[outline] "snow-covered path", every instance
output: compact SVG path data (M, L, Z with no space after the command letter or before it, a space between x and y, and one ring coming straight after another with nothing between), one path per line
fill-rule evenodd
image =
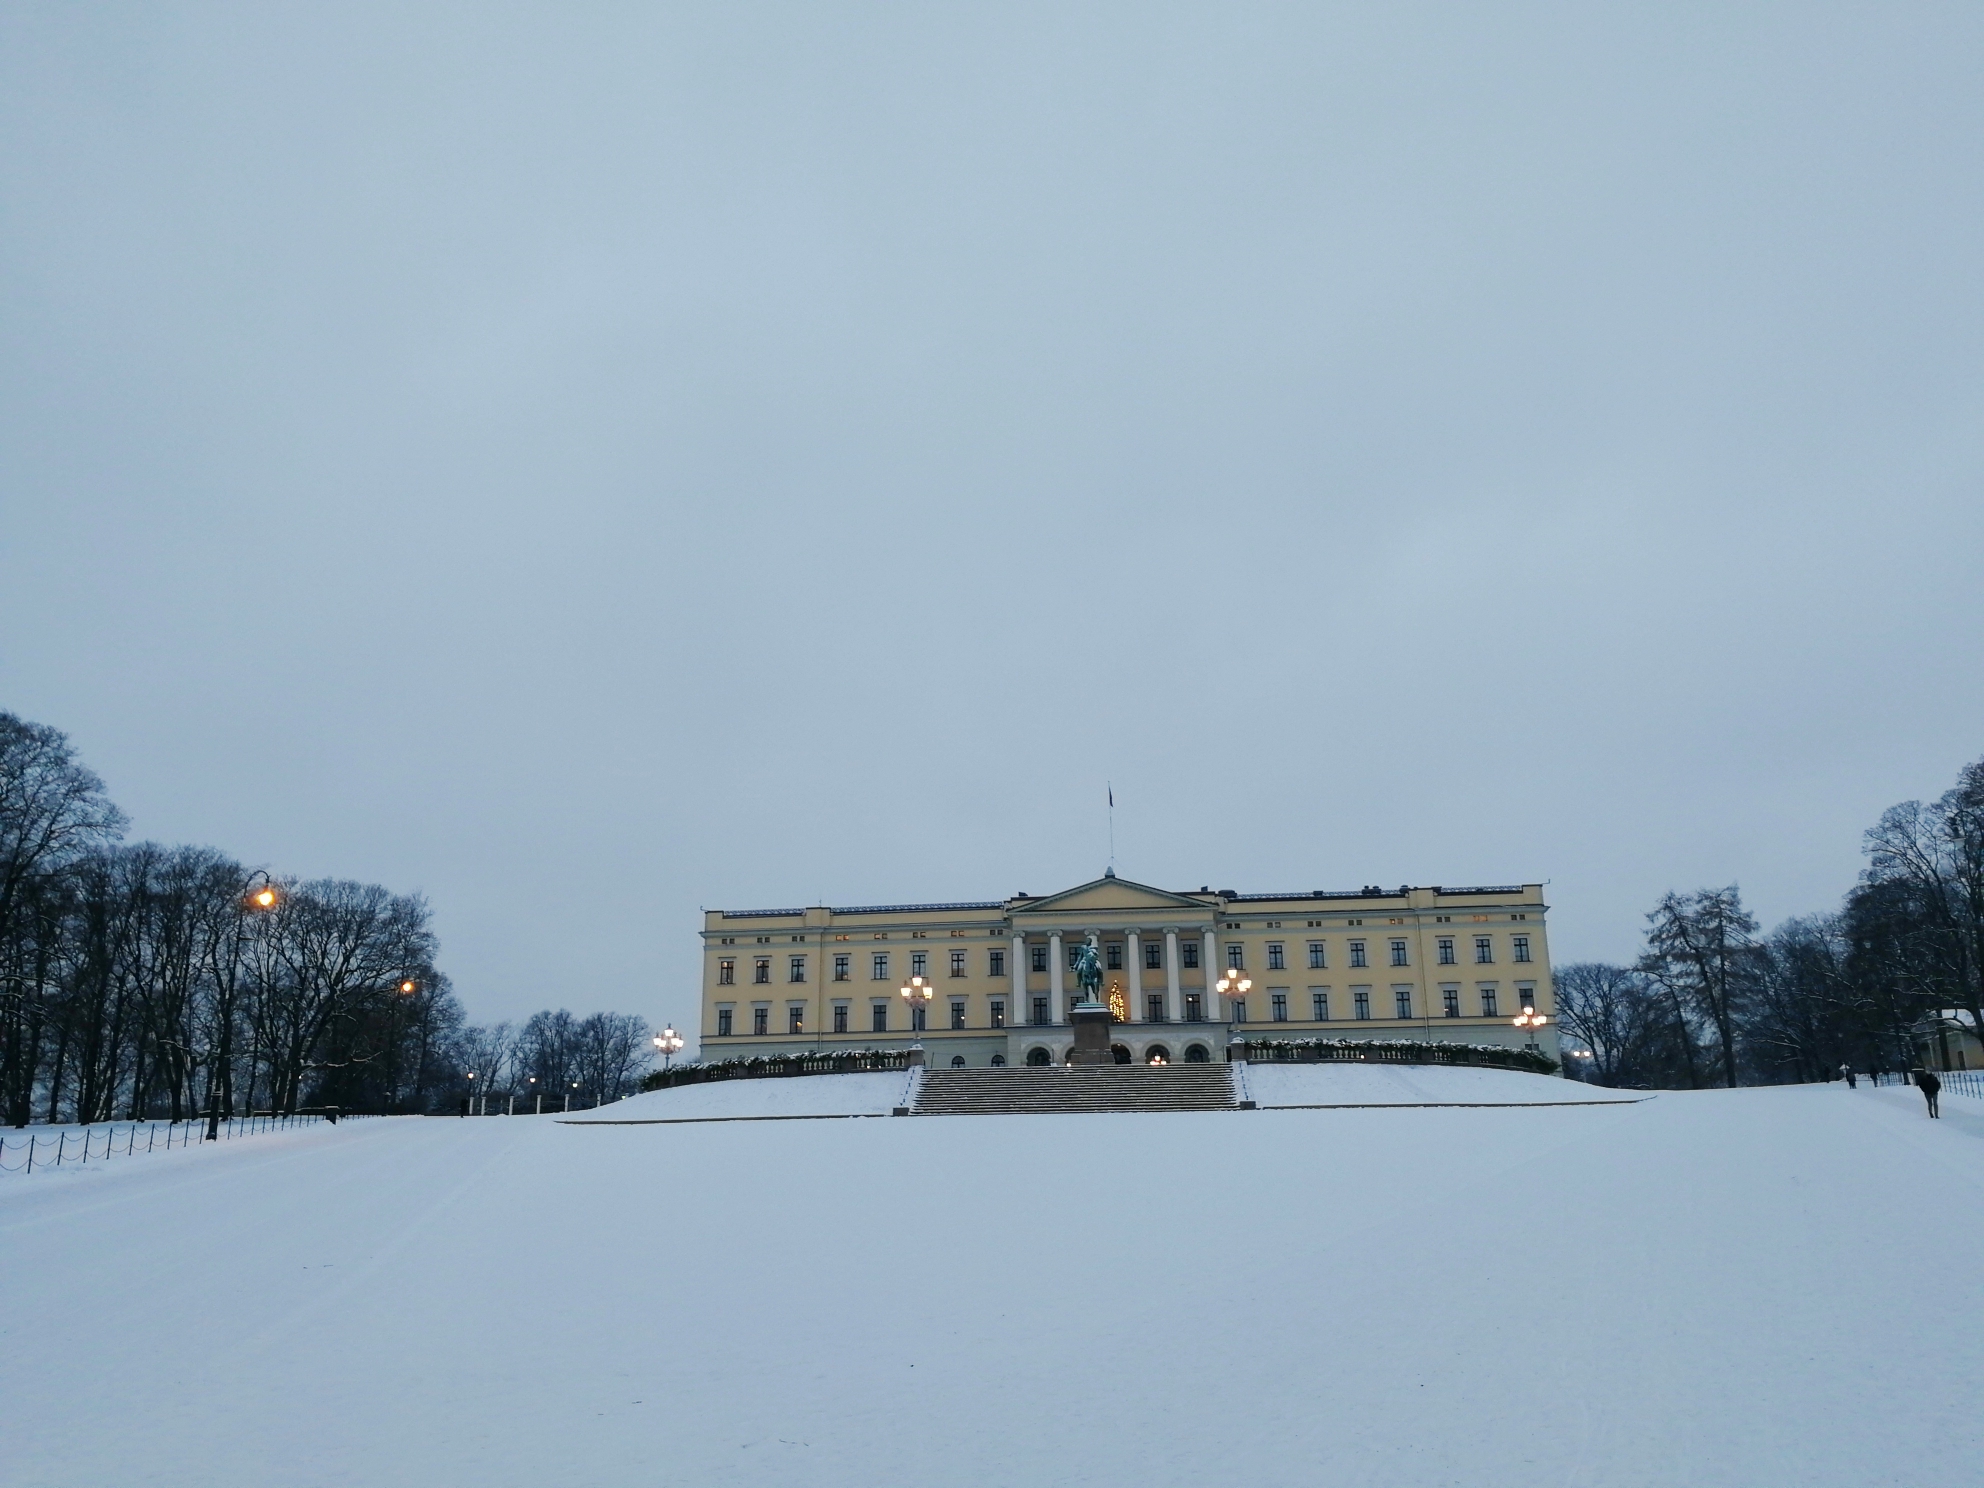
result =
M1357 1110L583 1127L544 1119L377 1121L0 1185L0 1484L13 1485L572 1485L623 1482L855 1485L1215 1484L1284 1485L1966 1485L1983 1479L1984 1333L1972 1326L1984 1215L1984 1106L1946 1098L1949 1120L1929 1124L1913 1091L1829 1087L1675 1095L1617 1107Z

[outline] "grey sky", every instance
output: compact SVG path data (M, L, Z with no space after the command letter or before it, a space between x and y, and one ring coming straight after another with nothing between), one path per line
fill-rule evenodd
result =
M1550 879L1558 957L1626 956L1661 891L1735 880L1766 919L1830 906L1858 869L1858 834L1892 800L1940 792L1984 745L1980 364L1984 342L1984 10L1885 2L1860 6L415 6L10 6L0 13L0 705L67 729L147 837L211 842L257 863L426 891L472 1016L607 1006L693 1022L698 907L979 898L1068 886L1105 864L1104 780L1115 781L1119 871L1156 884L1271 889Z

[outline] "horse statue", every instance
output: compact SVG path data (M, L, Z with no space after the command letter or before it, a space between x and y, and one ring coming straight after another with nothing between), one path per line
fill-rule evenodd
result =
M1096 936L1091 932L1083 946L1078 949L1074 962L1075 981L1081 993L1080 1001L1084 1003L1099 1003L1103 977L1100 951Z

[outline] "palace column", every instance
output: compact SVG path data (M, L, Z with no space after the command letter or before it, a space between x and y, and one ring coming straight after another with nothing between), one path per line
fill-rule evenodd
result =
M1063 976L1064 966L1063 940L1061 932L1055 931L1050 936L1049 969L1052 1023L1059 1025L1066 1022Z
M1173 1022L1183 1021L1182 997L1180 988L1178 935L1175 927L1165 931L1165 957L1167 977L1167 1016Z
M1126 932L1126 949L1129 971L1129 1022L1145 1021L1146 1013L1143 1005L1141 972L1142 968L1139 931L1132 929Z
M1208 929L1203 932L1202 966L1204 981L1204 991L1202 995L1203 1014L1207 1021L1214 1022L1222 1021L1217 1005L1218 996L1214 986L1218 979L1216 958L1217 950L1215 930Z
M1011 992L1007 1023L1009 1029L1018 1027L1030 1020L1030 1009L1027 982L1026 942L1023 934L1015 933L1011 941L1011 973L1010 980Z

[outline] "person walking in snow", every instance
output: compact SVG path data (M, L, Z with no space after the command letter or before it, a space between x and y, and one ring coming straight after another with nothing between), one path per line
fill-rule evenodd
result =
M1849 1089L1857 1089L1856 1077L1849 1063L1842 1063L1838 1071L1847 1084Z
M1914 1081L1922 1091L1927 1104L1929 1116L1933 1119L1939 1119L1938 1100L1941 1084L1935 1074L1925 1069L1919 1069L1913 1072Z

